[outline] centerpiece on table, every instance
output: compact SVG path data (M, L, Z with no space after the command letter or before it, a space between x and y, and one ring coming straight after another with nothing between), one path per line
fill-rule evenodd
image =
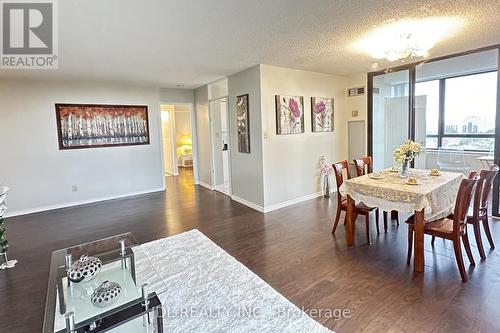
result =
M327 163L325 156L321 156L319 160L319 165L322 177L323 177L323 189L324 197L329 198L330 196L330 177L333 172L333 170L332 166Z
M400 166L399 172L400 176L404 178L408 177L408 171L410 162L418 155L424 150L421 144L408 139L407 141L402 144L398 148L393 151L393 155L395 162L399 164Z
M18 260L8 260L7 254L8 246L9 248L8 242L6 238L6 228L4 227L5 221L3 217L5 212L6 212L7 208L5 201L9 188L5 187L0 187L0 269L13 268L16 264Z

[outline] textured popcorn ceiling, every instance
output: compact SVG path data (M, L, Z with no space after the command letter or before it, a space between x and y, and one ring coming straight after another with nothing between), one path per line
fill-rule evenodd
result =
M429 56L433 57L500 43L500 0L477 1L447 0L423 1L393 0L378 1L370 0L190 0L59 0L60 70L32 71L0 71L0 77L88 79L130 81L167 87L182 85L186 88L193 88L260 63L342 75L370 71L374 60L351 47L353 42L375 27L389 21L412 17L441 16L461 16L468 24L453 37L439 43L431 51ZM389 64L379 60L381 68Z

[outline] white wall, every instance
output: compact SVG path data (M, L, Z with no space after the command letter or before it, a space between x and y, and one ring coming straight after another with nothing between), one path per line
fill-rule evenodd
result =
M347 88L354 88L365 87L365 94L346 98L346 111L348 116L348 120L364 120L366 125L367 119L367 73L362 73L358 74L354 74L347 77L347 83L348 85L345 90L345 95L347 95ZM353 118L352 111L358 111L358 116Z
M201 185L212 187L211 170L211 140L209 122L208 88L206 85L195 90L195 104L196 126L197 153L198 155L198 165L199 181Z
M94 82L57 82L2 79L0 83L0 139L1 145L0 182L11 188L9 196L9 211L11 215L128 195L161 190L165 187L162 173L162 160L159 131L160 125L158 89L154 88ZM135 104L148 106L150 135L151 144L147 145L73 150L59 150L56 125L55 103ZM72 191L73 184L79 188L77 192Z
M228 81L227 77L222 79L208 84L208 94L209 100L212 100L219 99L228 95Z
M265 205L267 210L296 200L315 197L321 191L319 180L318 160L320 156L325 155L328 161L332 162L347 158L347 128L346 89L349 81L344 77L264 65L261 66L262 124L264 134L263 149L263 158ZM304 96L305 128L305 133L290 135L276 135L275 94ZM334 97L334 132L324 133L311 133L310 97ZM250 127L255 125L254 119L250 118ZM250 101L250 108L254 107Z
M365 150L363 155L366 155L368 147L366 138L368 138L367 125L367 73L360 73L347 76L347 83L348 85L345 90L346 100L346 107L347 121L363 121L364 123L365 137L364 135L365 140L364 144ZM347 96L347 88L359 88L364 86L365 90L365 94L351 97ZM354 167L353 161L349 160L350 166ZM353 116L353 112L357 112L357 116Z
M261 73L260 66L258 65L251 68L235 74L228 77L228 104L229 112L230 150L230 155L232 194L235 199L246 203L257 209L261 210L264 205L263 166L261 100ZM245 94L249 94L249 109L250 145L251 153L238 153L236 123L236 97Z
M175 147L179 147L180 143L184 136L192 136L191 126L190 111L177 111L177 110L174 112L175 116Z
M160 101L168 103L183 103L194 104L194 91L189 89L180 89L164 88L160 88L159 91Z

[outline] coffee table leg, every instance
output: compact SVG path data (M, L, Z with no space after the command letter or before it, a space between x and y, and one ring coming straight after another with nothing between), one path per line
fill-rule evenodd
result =
M414 214L414 272L424 272L424 210L419 211L415 211Z
M145 283L141 285L141 292L144 303L143 303L145 314L144 312L143 319L143 327L149 327L150 323L149 310L150 312L149 305L149 298L148 283Z
M154 324L154 331L159 333L163 333L163 309L161 305L160 306L156 306L154 309L154 319L155 317Z
M66 330L67 333L72 333L76 332L75 327L75 319L74 312L69 312L65 314Z
M355 242L355 236L354 238L355 230L355 222L354 217L355 203L353 199L348 195L347 196L346 218L347 222L346 229L347 245L350 246L354 246Z

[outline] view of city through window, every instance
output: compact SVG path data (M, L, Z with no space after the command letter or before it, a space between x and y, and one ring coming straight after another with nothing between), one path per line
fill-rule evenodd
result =
M426 124L426 148L437 149L441 141L440 147L451 149L463 148L465 150L492 152L494 143L497 84L497 71L484 73L416 83L416 96L426 96L425 100ZM444 109L443 130L439 131L440 113L440 89L444 89Z

